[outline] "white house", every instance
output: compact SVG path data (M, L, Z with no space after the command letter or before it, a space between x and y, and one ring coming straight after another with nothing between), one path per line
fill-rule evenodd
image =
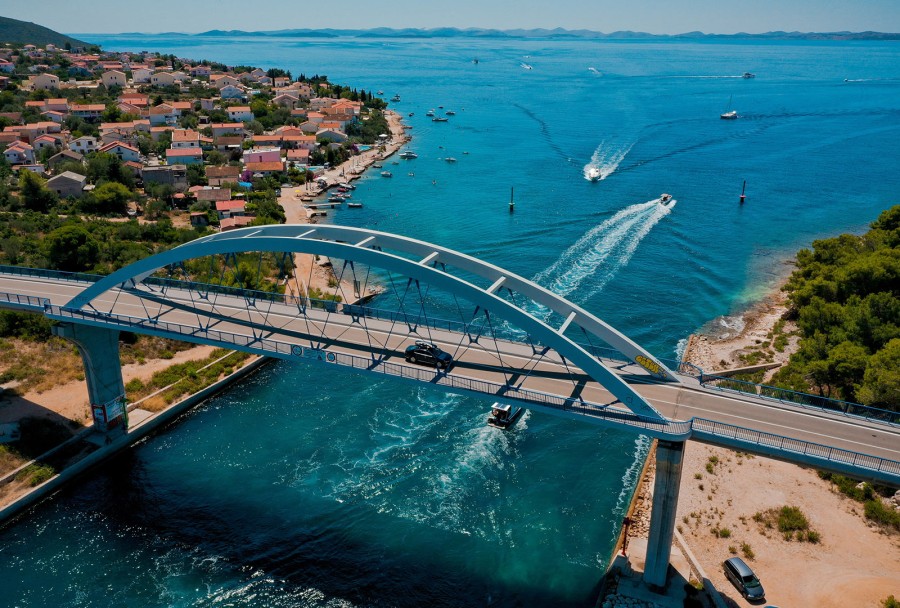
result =
M103 146L98 151L111 154L118 156L123 162L127 161L140 162L140 153L137 148L119 141L115 141Z
M234 106L226 109L229 119L233 121L238 121L245 122L253 120L254 118L253 114L249 106Z
M226 85L220 89L220 98L224 100L230 99L246 100L246 94L244 89L236 85Z
M97 150L97 138L90 136L83 136L69 142L68 146L70 150L83 154Z
M118 70L110 70L102 74L101 80L105 87L110 88L114 86L123 87L127 84L127 81L125 73Z
M16 141L8 146L3 155L11 165L17 165L30 164L34 163L34 152L32 146L24 142Z
M143 83L150 83L153 72L147 68L139 68L132 71L132 79L134 84Z
M171 72L156 72L151 75L150 82L152 86L171 86L176 84L176 80Z
M29 78L33 90L54 90L59 88L59 78L52 74L47 74L46 73L35 76Z

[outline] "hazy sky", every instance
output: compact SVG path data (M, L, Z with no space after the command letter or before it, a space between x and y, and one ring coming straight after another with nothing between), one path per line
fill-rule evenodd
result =
M529 28L542 27L604 31L629 30L666 34L698 30L710 33L785 31L863 31L900 32L900 0L440 0L344 0L336 2L318 2L311 0L156 0L134 3L117 0L0 0L0 15L33 22L64 33L179 32L198 32L214 29L272 30L298 28L440 27Z

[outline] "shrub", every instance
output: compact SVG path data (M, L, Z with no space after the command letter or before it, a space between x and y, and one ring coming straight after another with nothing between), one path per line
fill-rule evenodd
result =
M821 536L820 533L814 530L806 530L806 541L815 544L819 544L821 540Z
M790 506L782 506L778 513L778 529L783 533L792 533L795 531L806 531L809 527L808 519L798 507Z
M864 512L866 518L884 526L892 528L900 532L900 513L889 508L879 499L875 499L866 502L864 506Z
M25 481L31 487L35 487L48 480L55 474L55 470L49 465L36 463L28 466L16 475L16 481Z
M719 530L719 537L722 538L729 538L731 537L731 533L730 529L726 528L723 528Z
M741 550L745 558L749 560L753 560L755 558L755 554L751 547L748 543L744 542L741 545Z
M707 462L709 463L706 463L706 469L708 473L713 474L714 474L714 466L711 462Z
M881 601L883 608L900 608L900 600L897 600L894 595L890 595L889 597Z

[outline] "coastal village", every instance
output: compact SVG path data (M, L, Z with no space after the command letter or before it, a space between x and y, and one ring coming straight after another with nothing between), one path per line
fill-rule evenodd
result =
M27 170L40 178L36 186L59 199L78 200L96 196L97 185L86 168L92 158L105 157L116 162L131 179L118 180L131 188L121 215L141 218L149 208L185 211L172 219L198 229L209 227L224 231L273 220L255 214L249 193L263 191L283 195L282 187L304 186L302 204L340 181L353 179L403 135L396 116L388 125L384 101L373 94L334 86L321 77L295 79L281 69L237 68L152 53L91 52L28 44L0 50L0 87L5 91L0 110L0 149L14 176ZM306 208L290 219L311 219L317 212ZM115 214L99 205L100 215ZM23 107L9 111L23 98Z

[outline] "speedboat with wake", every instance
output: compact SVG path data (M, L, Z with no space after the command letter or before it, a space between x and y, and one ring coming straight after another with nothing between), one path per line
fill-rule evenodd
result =
M595 167L590 167L587 171L586 176L591 182L595 182L599 181L601 177L601 173L599 168Z
M667 193L663 193L660 197L659 202L662 206L667 207L671 207L674 203L672 195Z

